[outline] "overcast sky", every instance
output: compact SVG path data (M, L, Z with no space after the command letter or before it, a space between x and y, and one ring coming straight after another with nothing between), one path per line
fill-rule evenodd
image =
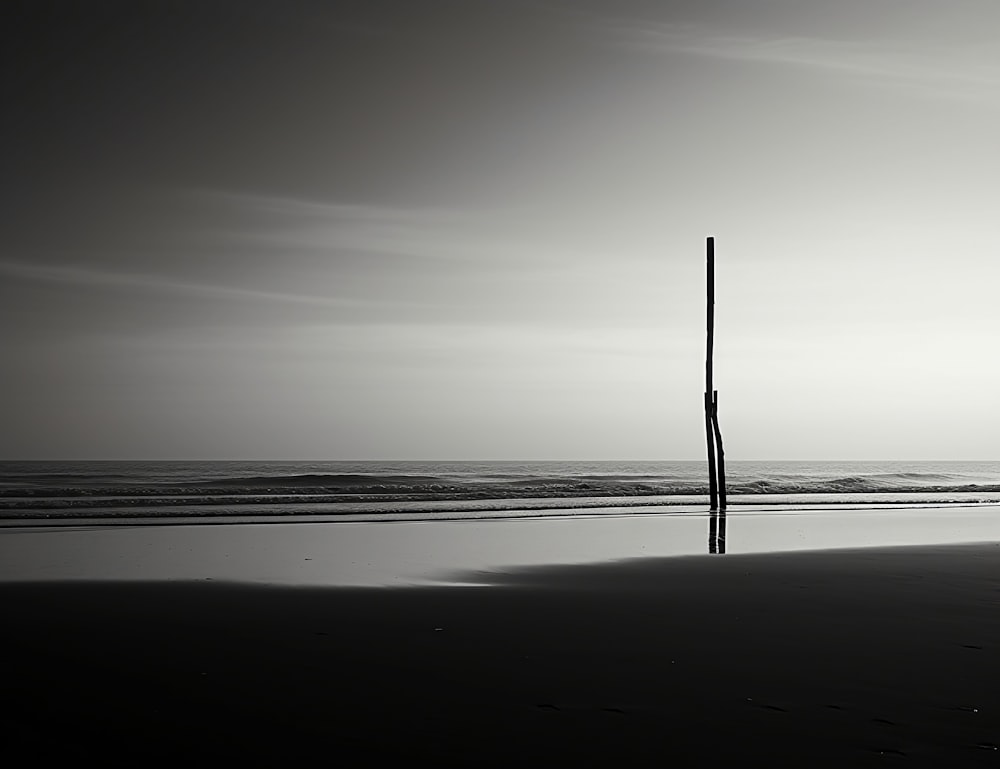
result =
M703 457L704 241L711 234L717 243L716 386L729 459L998 459L1000 267L1000 6L992 0L729 0L503 0L308 2L95 1L14 4L3 25L0 195L0 458L198 458L699 459Z

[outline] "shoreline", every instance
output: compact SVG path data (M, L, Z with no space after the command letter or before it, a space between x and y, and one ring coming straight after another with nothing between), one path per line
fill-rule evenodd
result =
M133 507L99 509L91 506L71 508L11 508L0 511L0 529L37 526L162 525L184 525L196 523L237 524L279 522L285 523L376 522L435 520L448 521L530 518L585 517L597 515L672 515L707 514L707 503L699 499L667 498L568 497L564 498L520 498L504 500L463 500L450 503L407 501L388 506L381 503L311 503L307 501L269 503L244 502L225 509L225 505L172 504L138 511ZM986 508L1000 508L1000 501L969 492L965 497L938 498L933 495L902 501L897 494L886 494L879 498L844 499L844 494L832 499L826 495L759 495L730 498L730 513L803 513L841 511Z
M558 564L590 564L642 557L674 557L704 554L758 554L884 547L950 545L1000 541L1000 507L993 505L972 506L754 510L741 509L724 515L669 509L637 513L631 508L610 508L597 514L545 516L522 510L507 518L384 520L320 520L311 516L265 520L214 519L119 521L64 521L0 527L0 582L44 580L150 581L195 579L335 587L442 583L449 572L537 567Z

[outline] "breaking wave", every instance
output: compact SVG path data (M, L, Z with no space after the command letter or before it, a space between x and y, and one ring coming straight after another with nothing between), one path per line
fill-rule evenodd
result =
M97 463L84 467L0 466L0 516L7 518L99 516L128 516L324 514L371 512L532 509L567 510L614 506L622 507L699 504L709 492L700 463L426 463L342 463L349 472L273 472L290 468L315 470L323 463L202 463L147 465L123 463L118 467ZM843 502L995 501L1000 498L1000 475L985 463L916 469L908 466L895 471L862 463L735 463L727 482L730 504L806 504L836 500Z

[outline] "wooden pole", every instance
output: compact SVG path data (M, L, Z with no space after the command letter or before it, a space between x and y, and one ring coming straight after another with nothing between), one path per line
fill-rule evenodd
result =
M717 468L719 503L719 509L725 511L727 506L725 472L725 457L722 437L718 419L718 392L713 390L712 417L713 429L717 454Z
M714 443L713 412L713 358L714 336L714 237L707 237L707 327L706 350L706 387L704 396L705 422L709 477L710 509L718 510L718 491L716 469L716 453Z

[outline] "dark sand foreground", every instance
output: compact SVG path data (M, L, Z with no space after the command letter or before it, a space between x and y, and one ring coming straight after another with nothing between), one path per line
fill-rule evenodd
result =
M6 749L28 749L32 766L55 760L130 765L366 765L426 762L432 766L999 766L1000 742L1000 546L976 545L777 554L636 559L601 565L552 567L489 575L492 587L298 588L211 582L62 582L1 584Z

